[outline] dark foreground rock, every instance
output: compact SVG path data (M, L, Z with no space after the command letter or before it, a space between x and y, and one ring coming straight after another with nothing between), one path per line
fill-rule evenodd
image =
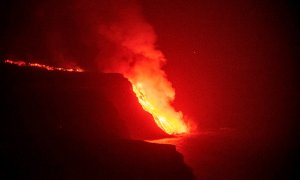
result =
M138 102L129 82L119 74L105 74L92 72L76 73L57 71L49 71L33 67L21 67L0 63L1 103L5 105L3 111L8 112L9 116L14 115L18 115L28 119L25 121L38 121L34 123L50 123L52 126L69 127L61 123L72 123L79 122L81 127L83 122L88 122L82 120L87 118L92 121L96 121L102 125L96 128L101 128L101 136L103 136L107 130L114 131L113 135L120 134L123 138L125 133L132 138L137 139L146 139L166 137L166 135L155 123L151 115L143 110ZM20 117L12 117L16 120ZM37 119L43 119L42 121Z
M127 82L118 75L97 75L99 81L95 81L95 75L89 74L79 74L60 72L50 72L37 69L16 67L2 64L1 69L1 138L1 162L0 179L194 179L192 172L184 163L182 155L176 151L175 146L154 144L130 139L130 130L127 126L130 122L120 116L118 109L111 99L119 99L121 103L128 104L128 99L121 99L134 96L125 93L130 91L117 86L130 88ZM126 94L118 95L118 90Z
M2 160L2 179L195 179L190 169L184 164L182 156L176 151L174 146L153 144L140 141L115 139L113 140L100 140L96 143L89 143L82 141L76 141L60 139L51 143L49 141L43 142L21 139L24 141L17 145L13 144L5 149Z

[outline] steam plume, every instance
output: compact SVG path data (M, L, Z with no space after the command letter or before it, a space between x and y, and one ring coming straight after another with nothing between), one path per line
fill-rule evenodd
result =
M115 18L112 22L100 26L99 33L110 42L111 42L115 49L115 53L110 57L108 62L104 66L104 71L109 72L120 73L130 81L137 96L140 103L147 112L151 113L159 127L169 134L178 134L185 133L189 130L184 122L182 113L175 111L171 104L175 97L175 91L171 84L166 77L165 73L161 67L166 61L166 60L162 52L156 49L155 45L156 41L156 35L151 25L142 17L140 8L133 4L128 5L130 6L122 6L122 10L117 8Z

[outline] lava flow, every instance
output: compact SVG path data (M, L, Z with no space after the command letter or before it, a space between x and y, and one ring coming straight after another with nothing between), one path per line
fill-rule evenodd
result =
M175 97L175 91L171 84L166 77L165 73L162 69L158 68L160 65L159 61L148 60L144 60L136 64L126 73L123 75L132 83L133 90L137 97L139 102L144 110L150 113L158 126L161 129L168 134L173 135L178 135L187 133L189 129L184 120L182 112L178 112L172 107L171 103Z
M83 72L83 69L77 67L75 68L67 68L55 67L47 65L37 63L33 63L22 61L18 61L8 60L8 59L4 61L4 63L17 65L20 66L24 66L35 67L48 70L51 71L59 71L76 72Z
M175 135L187 133L188 129L183 120L183 117L181 112L176 112L170 105L168 101L163 101L162 99L158 99L156 96L157 93L155 89L149 89L147 88L147 84L137 83L136 85L132 82L133 90L137 97L139 102L142 106L144 110L150 113L153 117L157 125L168 134Z

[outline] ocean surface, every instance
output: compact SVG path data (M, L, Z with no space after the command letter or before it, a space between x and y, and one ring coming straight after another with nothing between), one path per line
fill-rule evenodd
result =
M201 132L195 133L180 137L168 138L148 141L148 142L164 144L171 144L176 145L176 149L182 154L185 162L191 168L198 179L280 179L295 179L296 172L292 161L295 159L289 143L285 138L278 138L278 134L259 132L248 132L227 128L223 128L221 129L209 130Z

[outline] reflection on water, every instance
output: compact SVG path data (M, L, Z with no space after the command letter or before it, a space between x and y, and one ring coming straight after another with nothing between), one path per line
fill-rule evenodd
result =
M280 141L278 133L268 133L263 131L259 133L257 131L253 132L249 132L225 128L198 133L194 133L186 136L147 141L153 143L176 145L176 149L183 155L186 164L191 167L198 179L277 179L279 176L284 178L289 174L293 174L292 166L290 162L289 151L287 142Z
M191 146L190 145L191 141L195 143L196 142L198 141L200 136L207 136L212 135L217 133L213 131L207 131L205 132L199 132L186 135L182 136L178 136L174 137L166 138L151 140L145 140L148 142L160 144L168 144L175 145L178 152L179 151L180 153L184 153L189 149L187 148Z
M176 150L182 154L184 158L185 163L193 169L194 173L198 178L201 171L201 169L198 163L202 161L200 157L198 157L198 151L201 144L203 138L209 136L216 135L216 131L204 131L206 132L202 132L192 133L187 135L161 139L151 140L147 140L147 142L162 144L169 144L174 145L176 146Z

